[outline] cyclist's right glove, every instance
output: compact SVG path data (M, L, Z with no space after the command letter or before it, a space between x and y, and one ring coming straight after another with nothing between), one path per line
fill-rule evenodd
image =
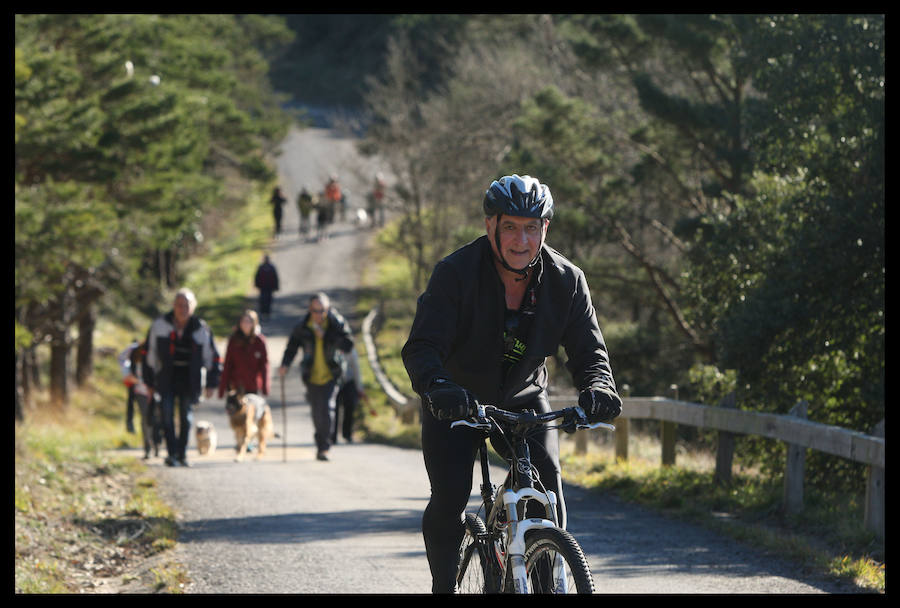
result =
M608 390L597 387L589 387L581 392L579 396L579 405L584 411L589 422L609 422L621 414L622 408L622 399L616 394Z
M431 382L429 389L424 396L424 404L436 419L453 421L469 417L475 412L476 400L467 390L456 384L443 378L437 378Z

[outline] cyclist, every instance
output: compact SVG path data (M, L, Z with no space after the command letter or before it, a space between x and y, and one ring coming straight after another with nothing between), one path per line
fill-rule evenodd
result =
M424 293L418 298L417 311L402 356L414 390L422 397L422 441L424 458L432 493L421 522L435 594L454 592L458 548L464 533L462 517L472 490L472 474L478 435L470 429L450 428L450 422L471 415L474 400L513 410L551 411L547 397L548 374L544 363L562 344L568 356L567 366L580 392L578 401L591 422L612 420L621 413L621 399L617 393L607 353L583 272L544 242L555 207L549 188L533 177L513 174L492 182L483 199L486 234L450 254L436 265ZM542 484L559 496L559 523L565 527L565 511L561 483L557 436L552 430L531 438L530 450Z

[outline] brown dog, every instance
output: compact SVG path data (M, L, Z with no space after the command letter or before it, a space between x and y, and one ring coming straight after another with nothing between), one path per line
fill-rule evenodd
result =
M249 441L255 438L258 443L257 460L265 454L266 440L274 436L274 429L270 407L263 398L255 394L242 395L234 391L229 391L226 400L226 411L229 416L230 424L235 433L236 445L236 461L242 461L246 453Z

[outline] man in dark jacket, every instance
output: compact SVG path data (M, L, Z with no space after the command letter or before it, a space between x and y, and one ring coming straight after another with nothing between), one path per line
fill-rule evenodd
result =
M617 394L607 352L583 272L544 242L553 212L553 199L547 186L528 176L510 175L492 183L484 198L486 234L438 262L424 293L419 297L416 315L402 357L415 391L422 396L422 440L425 463L431 485L431 498L423 516L422 527L435 593L454 591L457 553L464 531L461 517L471 493L473 465L478 435L469 429L450 429L450 422L471 415L475 401L515 410L549 411L545 359L563 345L568 357L567 366L580 393L579 402L591 422L611 420L621 413L621 399ZM557 436L552 430L534 437L531 453L544 487L557 493L560 523L565 527L565 507L562 493Z
M198 402L202 392L202 369L206 369L206 398L210 398L218 384L221 365L212 332L205 321L194 315L197 303L193 292L187 289L180 289L174 298L173 310L157 318L152 324L147 337L147 364L153 371L154 390L160 395L164 430L168 454L165 463L170 466L189 466L186 459L186 449L193 420L193 406ZM179 434L175 436L174 415L176 400L179 408Z
M263 320L268 320L270 315L274 292L279 290L279 279L277 270L271 261L269 256L265 254L263 262L258 267L255 276L254 283L259 291L259 311Z
M349 353L353 348L354 344L350 327L341 315L331 307L329 296L320 292L311 297L307 315L294 329L287 344L278 374L283 377L300 347L304 350L300 364L301 377L306 388L314 426L314 436L317 446L317 460L327 461L332 439L337 396L341 386L342 368L342 353Z

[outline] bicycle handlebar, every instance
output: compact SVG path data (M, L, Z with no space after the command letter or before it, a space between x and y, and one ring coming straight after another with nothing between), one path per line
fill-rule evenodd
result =
M490 405L477 403L474 415L469 419L458 420L451 423L451 428L458 426L466 426L472 428L487 430L493 430L494 418L509 423L530 426L536 426L562 418L564 419L564 425L574 424L576 429L594 429L603 428L614 432L615 426L611 424L601 422L591 423L587 422L583 409L579 406L573 406L554 411L539 414L531 410L525 410L521 412L514 412Z

